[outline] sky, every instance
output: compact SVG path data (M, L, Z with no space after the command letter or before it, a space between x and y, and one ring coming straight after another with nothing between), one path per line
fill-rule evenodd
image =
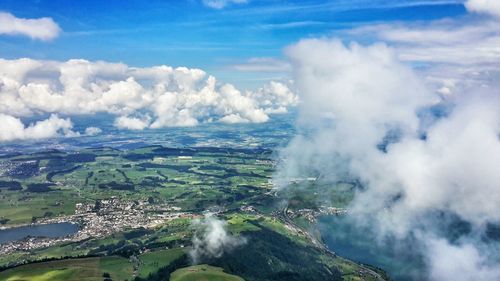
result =
M334 36L346 29L373 23L403 21L424 21L465 15L466 11L461 0L402 0L396 1L366 0L308 1L257 0L239 1L213 0L190 0L170 1L162 0L140 1L99 1L29 0L25 1L3 0L0 4L0 10L21 18L32 19L50 17L60 28L58 35L48 40L38 40L23 36L0 36L0 56L9 59L26 57L35 59L64 60L79 58L94 61L122 62L132 66L140 67L158 65L183 66L200 68L224 81L246 88L255 88L267 80L287 78L283 73L284 65L271 59L283 59L283 48L302 38L325 36ZM262 66L263 62L268 63L267 67Z
M300 40L336 38L346 43L383 44L395 50L398 59L419 71L429 83L443 93L450 93L452 88L481 83L492 78L488 75L498 68L494 61L500 58L497 19L500 14L497 0L406 0L395 1L368 0L306 1L258 0L112 1L61 1L33 0L23 1L5 0L0 3L0 64L2 72L2 94L0 98L0 115L14 130L0 138L5 141L34 136L41 138L55 135L62 130L64 135L73 136L84 132L72 132L70 116L83 114L108 113L116 117L114 123L117 128L137 130L177 126L192 126L206 122L240 123L245 122L266 122L274 114L287 112L299 103L299 93L294 85L294 69L286 50ZM31 130L26 117L48 118L52 130ZM473 75L466 83L460 81Z
M399 61L413 68L426 83L443 97L470 87L485 86L497 76L500 58L499 1L491 0L406 0L395 1L369 0L305 1L260 0L106 1L3 0L0 4L0 111L1 141L66 136L70 137L102 133L98 127L82 131L73 131L72 116L105 113L112 116L112 125L119 129L138 130L190 126L214 122L234 124L243 123L266 123L273 115L286 113L301 103L297 72L300 67L294 65L290 51L295 44L304 40L339 40L346 44L375 45L380 44L391 49ZM316 50L310 47L306 55L316 57Z

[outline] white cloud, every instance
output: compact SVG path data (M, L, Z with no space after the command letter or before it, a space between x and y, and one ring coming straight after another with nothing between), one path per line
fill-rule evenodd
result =
M283 83L271 81L255 92L251 92L249 95L252 99L258 101L261 108L264 108L265 112L270 114L277 113L286 113L288 108L297 106L299 103L299 99L297 95L293 93L289 86Z
M249 121L243 118L238 114L231 114L226 116L225 116L219 120L223 123L231 124L240 123L245 123Z
M13 35L21 35L29 37L33 39L44 40L44 41L51 40L59 36L61 29L53 20L52 18L44 17L45 18L32 19L18 18L13 15L9 13L4 12L0 12L0 34Z
M248 0L202 0L204 5L211 8L217 9L221 9L229 5L230 4L243 4L248 3Z
M468 1L464 4L468 11L469 11L477 13L489 14L495 16L500 17L500 1L496 0L466 0Z
M235 236L227 232L226 227L227 223L212 216L211 214L200 220L195 220L192 225L195 231L192 241L193 247L189 254L195 264L201 261L200 259L213 257L218 258L222 256L223 254L232 250L236 247L240 246L246 243L246 240L240 236Z
M224 85L221 89L221 93L224 98L221 103L222 108L221 110L227 111L227 108L234 108L238 112L241 117L248 121L256 123L260 123L268 121L269 117L264 111L264 110L258 107L258 102L250 97L242 95L241 92L231 85ZM232 112L227 112L226 116L232 114Z
M102 131L100 128L96 127L87 127L85 130L84 134L87 136L92 136L97 135L103 132Z
M287 52L293 64L294 78L300 97L298 131L308 131L308 136L297 136L283 152L284 162L275 179L277 183L286 184L288 179L304 176L312 171L332 180L356 178L364 185L364 190L357 193L348 213L364 225L372 225L375 232L381 236L387 235L403 239L416 232L418 242L425 245L431 238L446 241L424 249L430 280L469 280L472 275L474 280L497 280L499 271L498 254L493 247L484 247L484 241L473 235L484 232L484 224L500 222L500 175L497 170L500 157L500 99L497 80L493 79L486 85L461 89L450 100L442 100L415 71L397 60L397 52L380 43L366 47L354 43L346 46L337 40L311 40L302 41L288 48ZM434 215L439 212L452 214L471 224L473 234L465 234L465 238L450 245ZM422 109L441 103L453 104L450 114L429 121L418 114ZM397 132L398 137L382 151L379 146L390 132ZM478 253L493 256L488 264ZM462 276L458 275L462 267L464 271Z
M468 17L450 18L428 21L388 23L364 26L346 31L351 38L364 40L368 38L375 41L384 41L396 50L399 60L427 65L425 70L432 80L447 83L452 79L457 87L467 86L466 83L472 83L476 86L482 84L486 80L490 79L492 73L500 73L500 68L498 64L500 57L500 31L498 27L500 23L499 19L494 17ZM490 14L500 16L500 1L492 0L469 0L464 3L469 12ZM453 89L447 86L449 93L453 93Z
M73 137L80 135L76 132L72 131L73 123L68 119L63 119L54 114L47 119L37 122L26 127L25 126L20 119L4 114L0 113L0 141L8 141L30 139L38 139L51 138L61 136Z
M184 67L174 68L167 66L159 66L144 68L134 68L123 64L100 62L91 62L84 60L70 60L65 62L51 61L41 61L28 59L10 60L0 59L0 113L19 117L42 113L60 113L65 115L88 114L104 112L119 116L114 124L118 127L138 130L148 128L157 128L177 126L193 126L205 122L236 120L233 116L239 116L241 122L265 122L270 118L266 112L272 112L277 109L283 110L296 104L296 97L284 83L272 82L256 92L242 92L232 85L217 83L216 79L199 69L189 69ZM132 116L149 116L147 119Z
M500 243L484 241L485 224L500 222L500 209L497 203L500 199L500 177L495 169L500 158L500 94L498 90L500 74L500 41L499 20L492 17L464 17L426 22L380 24L361 27L345 32L349 37L385 42L366 47L354 43L346 46L335 40L306 40L290 47L287 51L292 61L293 76L300 96L298 131L307 131L311 135L295 137L282 154L286 160L276 176L276 182L283 185L290 178L319 173L325 178L333 180L355 178L363 184L364 190L357 193L350 207L350 218L364 226L369 225L380 238L395 237L404 241L410 237L418 244L427 265L426 272L420 273L430 280L495 280L500 278L498 247ZM472 231L452 243L436 213L450 214L471 225ZM498 1L468 1L466 5L469 11L497 15ZM445 106L449 112L438 117L421 113L434 105ZM379 146L390 132L398 136L382 151ZM413 71L409 65L419 66Z
M437 91L450 95L468 88L481 87L500 74L500 31L498 27L500 23L498 19L481 17L482 18L469 18L449 19L426 22L408 23L396 23L364 26L347 32L351 38L369 38L376 41L384 41L394 49L400 60L421 66L420 70L433 85Z
M483 253L479 252L477 248L470 244L460 245L452 245L443 239L429 239L428 246L430 253L430 262L433 266L430 273L432 280L453 280L458 281L481 280L500 280L500 268L493 265L491 263Z
M150 123L150 118L147 116L144 118L129 117L125 116L121 116L117 118L116 117L114 124L114 126L120 129L138 130L142 130L148 127Z
M481 20L466 23L456 20L440 20L425 23L413 24L386 24L367 26L355 29L349 32L352 36L360 35L374 37L375 39L390 43L398 52L399 58L404 61L446 63L460 65L471 65L481 63L487 63L500 60L500 33L497 21Z

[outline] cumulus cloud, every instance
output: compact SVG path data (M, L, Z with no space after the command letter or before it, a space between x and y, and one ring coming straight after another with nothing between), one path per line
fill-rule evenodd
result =
M257 91L250 94L253 99L259 101L259 105L263 108L266 113L286 113L288 108L297 106L299 103L299 99L297 95L291 90L289 86L283 83L279 82L272 81L265 85Z
M32 19L18 18L13 15L9 13L4 12L0 12L0 34L11 35L20 35L29 37L33 39L41 40L46 41L51 40L59 36L61 29L54 21L52 18L44 17L45 18Z
M73 124L70 119L63 119L54 114L47 119L25 126L19 118L0 113L0 141L24 140L27 139L41 139L62 136L71 137L78 136L79 133L72 131Z
M18 117L44 113L58 113L66 115L89 114L104 112L116 115L115 125L119 128L138 130L149 128L159 128L177 126L193 126L205 122L237 122L266 122L275 108L294 106L297 98L284 83L274 82L255 92L241 91L232 85L218 83L216 79L199 69L190 69L183 67L174 68L167 66L158 66L146 68L136 68L117 63L91 62L84 60L70 60L65 62L51 61L41 61L29 59L8 60L0 59L0 113Z
M359 181L364 188L357 192L350 208L350 218L365 226L370 225L381 237L385 235L403 240L409 236L416 237L428 266L428 278L435 280L495 280L500 278L498 256L493 247L477 237L477 233L483 233L485 225L500 222L500 176L496 168L500 157L500 98L495 80L486 86L468 89L448 99L436 93L423 77L398 60L397 53L383 44L363 46L354 43L346 45L337 40L311 40L302 41L288 48L287 53L293 64L295 82L300 96L298 131L308 133L295 137L282 154L286 160L276 176L276 182L286 184L286 179L299 177L311 172L318 173L332 181L349 179ZM436 215L438 213L449 214L471 225L472 233L463 233L459 240L451 241ZM446 106L450 111L431 114L439 106ZM486 262L484 256L493 257Z
M489 14L498 17L500 17L500 2L496 0L466 0L468 1L464 4L468 11L479 13Z
M221 9L229 5L230 4L244 4L248 2L248 0L202 0L204 5L211 8L217 9Z
M246 240L242 237L233 235L227 232L226 227L226 222L216 218L211 215L207 215L204 219L194 221L192 225L195 231L192 241L193 247L189 254L195 264L199 262L203 258L219 258L225 253L232 250L236 247L240 246L246 243Z
M96 127L87 127L84 132L85 135L88 136L94 136L99 134L103 132L102 131L100 128Z
M223 123L231 124L242 123L248 122L238 114L232 114L230 115L225 116L219 120Z
M138 130L142 130L148 127L150 122L150 120L149 116L142 118L123 116L119 116L121 117L116 118L114 123L115 127L121 129Z

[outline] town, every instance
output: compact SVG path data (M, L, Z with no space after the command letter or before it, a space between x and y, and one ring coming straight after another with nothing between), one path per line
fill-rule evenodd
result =
M195 218L200 216L189 213L181 212L181 208L164 204L150 204L146 201L125 201L114 197L104 200L98 200L94 203L77 203L75 207L75 215L63 216L55 218L41 218L31 224L36 225L59 223L71 223L79 226L79 230L75 233L68 236L55 238L39 237L28 237L22 240L8 242L0 245L0 255L5 255L17 251L26 251L53 246L57 244L68 242L76 242L92 238L101 238L129 229L144 228L149 229L171 220L179 218Z

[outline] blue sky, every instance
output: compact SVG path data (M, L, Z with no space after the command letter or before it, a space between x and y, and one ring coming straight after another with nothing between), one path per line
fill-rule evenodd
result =
M38 59L65 60L76 58L126 63L133 66L149 66L161 64L202 68L220 79L243 87L261 84L262 79L280 78L270 73L252 73L235 71L229 66L243 63L252 57L271 57L280 58L284 47L302 38L338 35L344 29L372 23L402 21L423 21L465 15L465 9L461 1L434 1L412 0L390 1L366 0L310 1L250 0L246 3L230 4L220 10L208 7L200 0L102 1L26 0L28 1L4 0L0 4L0 10L21 18L51 17L63 30L60 36L50 41L41 41L19 36L0 36L0 57L9 58L28 57Z

